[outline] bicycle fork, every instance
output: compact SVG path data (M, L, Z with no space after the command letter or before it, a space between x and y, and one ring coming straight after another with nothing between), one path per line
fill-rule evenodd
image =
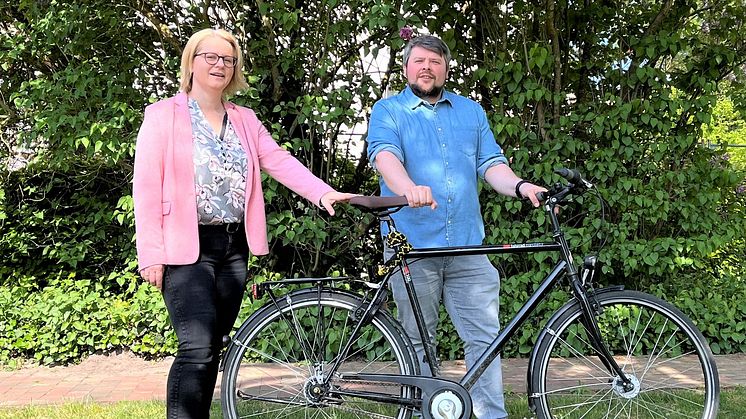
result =
M579 303L583 314L581 322L588 333L591 345L597 351L599 359L607 370L616 374L620 378L623 391L628 392L634 389L634 384L621 368L603 342L598 324L595 318L596 309L591 306L585 287L587 275L595 273L596 257L588 257L584 260L582 281L580 278L567 242L561 230L555 213L552 206L547 205L546 209L554 229L553 236L561 248L562 257L567 263L566 274L571 285L573 295Z
M581 322L588 333L591 345L596 352L599 360L610 373L615 373L621 381L622 388L626 392L633 390L635 386L616 361L601 338L601 333L595 317L597 310L589 299L584 286L584 281L580 281L576 272L573 277L569 278L572 288L575 297L579 303L583 313Z

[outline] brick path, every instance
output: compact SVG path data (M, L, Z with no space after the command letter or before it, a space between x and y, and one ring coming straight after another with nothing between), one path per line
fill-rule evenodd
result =
M146 361L129 355L91 357L80 365L65 367L47 367L25 368L13 371L0 371L0 406L18 406L36 404L56 404L69 401L98 402L111 402L125 400L165 400L165 385L168 372L172 359L157 361ZM746 354L716 357L720 377L721 387L746 386ZM508 359L503 361L504 380L506 391L515 392L525 392L527 360L523 359ZM444 375L451 377L463 373L463 362L458 361L444 364Z

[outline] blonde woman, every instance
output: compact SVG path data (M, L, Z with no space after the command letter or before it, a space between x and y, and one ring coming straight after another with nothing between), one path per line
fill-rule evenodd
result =
M252 110L226 102L226 97L248 86L242 74L243 56L236 38L224 30L204 29L192 35L184 49L181 62L181 93L147 107L137 139L133 189L139 271L144 280L161 290L179 342L178 352L169 374L167 388L167 418L207 418L216 381L223 336L229 333L238 313L246 283L248 254L263 255L269 253L260 170L264 171L298 194L334 214L333 203L347 200L354 195L338 192L315 176L288 152L278 146Z

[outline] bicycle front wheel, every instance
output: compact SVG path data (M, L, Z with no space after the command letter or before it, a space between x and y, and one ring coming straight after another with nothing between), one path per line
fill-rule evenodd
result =
M717 414L719 399L719 380L714 358L704 338L693 323L673 305L651 295L634 291L606 291L590 297L598 303L597 318L603 341L633 386L625 389L619 375L605 367L597 351L592 347L587 330L581 323L583 315L578 303L567 305L550 320L539 338L530 373L529 400L538 418L714 418Z
M255 313L237 332L232 348L228 352L222 381L221 400L224 417L229 418L321 418L344 417L407 418L411 416L411 408L379 401L397 398L412 398L416 393L412 387L387 383L346 379L343 374L418 374L413 348L398 323L386 312L380 311L358 332L351 350L345 354L339 353L350 338L357 323L362 300L353 294L337 291L309 289L283 296L277 305L269 304ZM330 365L339 360L341 364L335 373L329 371Z

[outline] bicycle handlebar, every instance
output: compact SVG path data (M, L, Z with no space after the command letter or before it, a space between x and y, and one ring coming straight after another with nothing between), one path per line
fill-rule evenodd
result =
M592 183L583 178L579 171L574 169L570 169L561 168L554 171L564 178L569 182L575 184L579 184L588 189L595 187Z
M581 175L578 171L574 169L561 168L554 171L564 178L569 182L576 183L582 179Z
M541 192L536 195L540 202L549 202L553 204L560 204L564 198L572 194L581 194L586 190L594 188L594 185L590 182L583 178L579 171L572 169L561 168L555 170L555 172L569 182L565 185L558 183L553 186L546 192Z
M554 171L570 183L566 185L557 184L545 192L539 192L536 195L540 202L545 202L554 197L558 198L555 203L559 203L563 198L569 194L576 194L588 189L593 188L593 184L583 178L579 171L573 169L561 168ZM350 199L349 204L362 209L372 212L384 210L394 211L399 209L408 205L407 200L405 196L392 196L388 197L374 196L357 196Z

